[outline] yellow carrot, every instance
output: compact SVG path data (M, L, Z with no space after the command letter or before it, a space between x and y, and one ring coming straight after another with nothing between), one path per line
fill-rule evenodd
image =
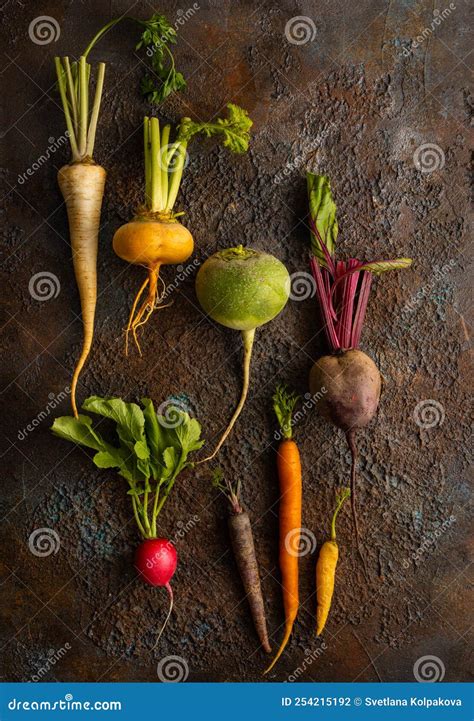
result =
M325 626L330 609L334 590L335 580L335 573L339 555L339 551L336 539L336 530L335 525L337 516L344 502L350 495L350 488L344 488L341 493L336 498L336 507L332 518L331 527L331 538L323 544L320 551L316 567L317 622L317 636L321 634Z

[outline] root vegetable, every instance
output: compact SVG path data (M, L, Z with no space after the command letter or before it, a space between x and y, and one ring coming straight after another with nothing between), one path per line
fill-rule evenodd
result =
M339 554L338 545L336 539L336 519L339 512L346 499L350 496L350 489L346 488L342 490L341 494L336 496L336 507L332 518L331 527L331 536L330 540L325 542L321 548L316 567L317 623L317 636L321 634L325 626L330 609L334 590L335 580L335 575Z
M261 588L260 578L251 524L249 516L243 509L240 502L240 482L234 485L227 481L223 482L223 474L218 468L213 477L213 485L224 493L231 507L231 514L228 519L228 527L235 559L250 608L254 625L263 648L268 654L271 650L267 629L264 604Z
M167 590L169 598L169 607L168 612L155 641L154 648L157 645L166 627L172 613L174 602L174 598L172 588L170 582L176 570L178 558L177 553L171 541L163 538L145 539L137 548L135 553L134 564L136 569L144 580L149 584L155 587L163 587Z
M177 554L172 541L158 537L157 520L179 474L191 464L188 459L189 454L201 448L203 443L200 439L200 424L177 406L167 402L166 416L156 414L152 400L145 398L141 400L142 408L134 403L127 403L119 398L100 398L96 396L87 399L83 405L84 409L115 423L116 444L106 441L94 427L90 416L81 414L77 417L66 416L55 419L52 432L59 437L94 450L93 461L97 467L104 469L114 468L128 483L128 495L131 499L134 517L143 540L136 550L135 566L144 580L152 586L164 586L168 591L170 604L166 619L158 635L157 643L171 614L173 603L173 594L169 583L177 567Z
M334 255L338 229L335 204L332 197L329 181L326 177L308 173L312 259L311 264L325 332L331 354L316 361L311 370L309 380L310 390L323 417L332 422L345 433L352 457L351 486L351 502L354 528L358 552L365 566L360 546L356 508L356 469L357 457L356 432L366 427L377 411L381 386L380 374L374 362L364 353L358 349L373 275L378 275L390 270L408 268L412 263L410 258L364 262L352 258L347 261L336 261Z
M241 246L237 246L216 253L206 260L199 270L196 279L196 293L203 310L214 320L224 326L241 332L244 349L243 364L243 381L240 399L227 427L212 454L197 462L202 463L215 457L230 433L245 403L249 387L251 358L256 329L272 320L282 311L289 297L290 281L288 272L283 264L274 256Z
M147 270L147 278L142 284L133 302L126 331L126 353L128 353L129 336L130 332L141 355L141 350L136 331L148 322L153 312L159 305L161 298L158 288L160 266L183 263L192 254L194 246L192 235L177 219L184 212L173 212L182 178L189 143L194 136L201 133L207 136L220 135L225 146L234 152L241 153L247 150L249 139L249 131L252 124L245 111L234 105L228 103L228 116L211 123L196 123L187 118L183 118L174 141L170 143L170 125L164 126L161 132L158 119L145 117L144 122L145 181L145 205L139 208L133 221L119 228L113 237L113 248L118 256L129 263L144 266Z
M91 69L82 55L78 63L70 64L69 58L55 58L58 86L63 106L72 154L71 163L61 168L58 173L58 183L66 204L75 275L80 298L83 327L83 341L81 353L74 370L71 385L71 401L73 413L77 418L76 389L80 374L90 352L93 340L95 312L97 297L97 255L101 208L106 175L106 171L92 159L104 80L105 64L100 62L98 69L95 94L91 113L89 117L89 79Z
M264 672L265 675L274 667L288 643L299 608L298 569L302 506L302 477L300 456L298 447L292 437L292 414L299 397L289 392L284 386L278 386L273 397L274 409L278 419L283 438L279 445L277 457L278 476L280 484L279 528L279 560L282 582L282 588L285 618L285 627L283 640L272 662Z

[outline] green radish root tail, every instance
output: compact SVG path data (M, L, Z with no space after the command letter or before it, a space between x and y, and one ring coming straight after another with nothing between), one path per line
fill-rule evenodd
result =
M217 454L232 430L241 412L246 400L249 388L250 374L250 365L255 333L255 329L246 331L242 331L242 336L244 349L243 364L243 381L241 395L239 402L227 427L220 439L213 453L209 456L196 462L198 464L212 460Z

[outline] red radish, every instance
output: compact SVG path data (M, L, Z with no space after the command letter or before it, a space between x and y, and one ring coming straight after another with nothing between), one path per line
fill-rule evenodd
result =
M137 548L135 554L134 565L145 581L152 586L163 586L168 588L169 583L175 572L178 558L176 550L171 541L163 538L145 539ZM168 592L172 593L170 587Z
M175 547L170 540L162 538L147 538L137 548L135 554L134 563L135 567L145 581L149 584L155 587L165 587L169 595L170 603L168 612L164 622L158 635L153 648L156 647L172 613L173 605L173 593L170 582L176 570L178 557Z
M155 647L170 617L173 606L173 595L170 582L176 570L178 557L172 541L158 536L157 520L179 474L191 465L189 458L190 454L200 449L205 441L200 440L201 427L196 418L192 418L179 406L170 401L162 402L157 413L151 399L142 397L140 405L117 398L103 398L94 395L84 402L82 408L115 423L115 438L120 442L118 446L103 437L98 427L93 428L93 418L82 413L77 417L65 416L55 419L52 429L55 435L95 451L92 461L100 469L117 469L119 475L127 481L134 515L142 540L135 553L135 567L145 582L154 587L165 587L169 596L169 608L165 621L156 641Z

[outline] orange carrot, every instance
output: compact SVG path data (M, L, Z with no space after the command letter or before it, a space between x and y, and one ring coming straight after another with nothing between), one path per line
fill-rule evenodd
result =
M283 640L271 664L264 672L266 674L271 670L283 652L289 640L297 614L299 605L298 580L298 562L301 525L302 489L302 478L300 456L298 448L292 437L292 418L293 410L298 398L284 387L278 387L273 397L274 409L278 419L283 437L278 450L277 465L280 488L279 524L280 542L279 560L282 579L283 599L285 618L285 627Z

